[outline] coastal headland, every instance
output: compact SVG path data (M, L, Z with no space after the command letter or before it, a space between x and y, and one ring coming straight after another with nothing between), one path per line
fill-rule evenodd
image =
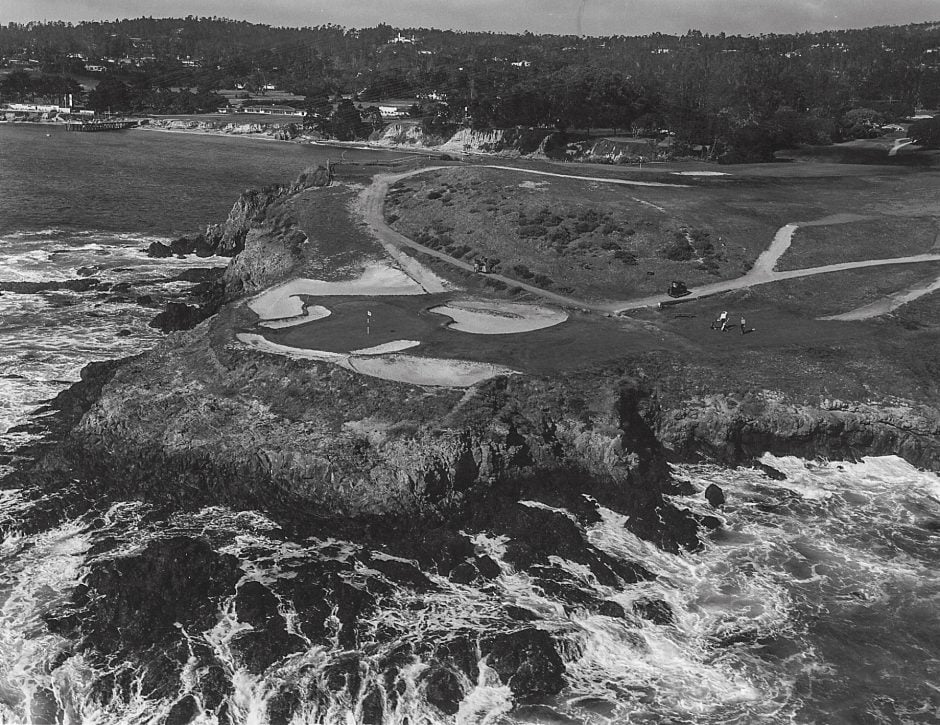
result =
M940 460L937 370L936 284L940 270L934 172L890 167L788 167L773 180L758 167L738 167L724 175L637 174L606 168L589 176L581 167L430 163L414 157L402 168L347 165L304 175L293 186L246 194L200 244L232 257L222 283L218 314L121 368L67 438L74 450L100 449L93 460L124 469L121 486L148 489L147 473L171 464L185 484L160 496L246 503L264 508L302 506L313 515L443 514L480 490L498 489L500 481L576 467L608 481L622 481L634 458L623 416L641 425L661 460L707 459L745 465L764 452L847 458L893 452L934 471ZM682 279L692 293L676 300L664 293L671 280ZM719 330L711 322L729 309L731 329ZM550 396L539 413L529 405L542 394ZM491 267L482 275L473 260L487 259Z
M153 350L127 360L89 366L80 381L50 404L46 439L14 453L21 465L3 482L45 502L20 522L26 534L80 513L108 519L113 501L143 500L156 511L259 510L293 537L349 538L384 553L354 563L369 586L350 587L340 559L271 593L258 581L244 583L232 558L180 536L96 567L65 611L49 615L50 628L79 639L88 656L131 658L143 682L174 684L194 659L217 668L216 654L190 651L183 635L212 626L213 616L194 604L239 586L232 616L252 623L230 654L257 676L318 644L353 650L365 631L365 614L383 596L373 573L412 591L434 592L424 570L456 582L489 582L502 571L480 541L568 607L626 620L672 621L668 603L645 599L629 613L571 577L557 559L576 563L591 581L618 588L655 579L643 560L611 557L587 534L588 526L612 515L649 550L694 551L722 525L720 500L673 473L670 463L700 461L755 468L769 479L787 475L759 461L763 453L849 460L892 453L923 469L940 471L940 313L937 172L913 168L793 164L771 176L761 167L728 167L723 175L682 175L683 167L647 171L541 164L440 163L413 157L393 165L344 164L306 171L293 185L244 193L227 218L189 245L232 258L203 307ZM492 616L513 621L512 633L479 637L462 630L437 649L416 640L401 657L422 656L421 690L443 720L468 707L480 657L520 704L545 701L565 686L557 634L530 624L540 614L518 606ZM331 664L330 689L352 693L363 722L380 722L405 696L359 688L359 659ZM290 717L308 695L284 686L264 706ZM166 626L144 630L134 620L141 608ZM686 283L692 294L674 299L666 292L674 279ZM290 631L280 611L288 605L303 613ZM194 573L185 582L172 574L183 559ZM730 314L727 330L713 324L723 310ZM184 612L172 598L195 603Z

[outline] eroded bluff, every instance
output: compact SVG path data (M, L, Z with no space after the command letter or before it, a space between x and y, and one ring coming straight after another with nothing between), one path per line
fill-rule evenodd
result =
M301 361L232 346L232 332L250 312L230 307L192 331L172 335L160 347L121 366L67 439L65 462L84 478L104 483L116 493L176 503L222 503L241 508L259 508L292 516L341 517L385 516L446 518L466 509L469 500L495 494L517 497L530 491L542 500L575 501L586 493L617 510L635 516L637 532L669 546L694 539L693 526L674 533L659 531L657 510L665 505L661 494L680 490L670 477L663 451L639 412L644 399L628 380L587 376L575 382L524 376L497 377L468 391L420 387L363 377L327 363Z

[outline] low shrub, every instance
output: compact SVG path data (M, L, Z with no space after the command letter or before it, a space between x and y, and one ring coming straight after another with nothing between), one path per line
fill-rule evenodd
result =
M534 284L540 287L549 287L553 285L554 281L549 277L543 274L535 274L533 278Z
M676 239L664 248L662 251L663 256L670 261L690 261L695 255L695 251L685 238L681 237Z
M434 190L427 193L427 199L432 200L442 198L443 194L440 191Z
M548 229L538 224L529 224L519 228L518 234L522 238L530 238L543 237L548 233Z
M526 265L522 264L517 264L512 267L512 271L515 275L524 279L530 279L535 275Z

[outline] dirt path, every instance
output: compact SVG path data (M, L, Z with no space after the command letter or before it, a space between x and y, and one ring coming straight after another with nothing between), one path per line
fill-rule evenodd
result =
M795 270L775 271L777 262L790 246L794 232L805 223L791 223L779 228L767 250L761 253L750 270L741 277L698 287L681 301L686 301L774 282L860 268L940 261L940 254L924 254L895 258L839 263ZM471 264L420 244L392 229L384 220L384 201L389 187L398 180L452 166L431 166L397 174L383 174L375 176L371 185L362 192L359 201L360 212L375 235L389 252L416 281L425 286L420 277L431 272L400 251L401 247L411 248L469 272L475 271ZM593 302L557 294L499 274L489 274L511 287L518 287L546 300L568 307L608 314L622 314L630 311L677 301L666 294L661 294L621 301ZM690 188L686 185L636 181L572 175L488 164L473 167L499 169L527 174L635 186ZM818 220L804 225L816 225L827 220ZM865 319L836 317L830 319ZM916 295L927 294L931 289Z
M410 275L421 285L426 286L421 278L431 273L415 260L408 257L400 251L401 247L411 248L469 272L474 272L473 265L418 243L394 230L384 221L384 200L390 185L402 179L415 175L443 168L452 167L428 167L398 174L384 174L375 176L373 182L360 196L359 209L366 222L377 238L402 267ZM550 292L515 279L492 273L489 277L500 280L510 287L518 287L538 296L566 307L571 307L602 312L613 312L612 305L600 305Z
M936 291L940 291L940 276L931 283L912 287L889 295L881 300L856 308L845 313L817 318L824 320L851 321L869 319L889 313L900 307L921 297Z

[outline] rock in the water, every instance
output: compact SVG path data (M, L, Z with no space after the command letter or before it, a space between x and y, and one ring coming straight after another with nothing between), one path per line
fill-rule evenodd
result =
M361 720L364 725L382 725L384 713L384 705L381 692L378 688L372 688L363 700L361 711Z
M163 725L187 725L193 721L198 711L198 705L195 699L192 695L187 695L176 702L165 717L163 721Z
M479 573L476 567L471 563L466 561L457 565L449 574L449 579L454 582L460 584L468 584L478 577Z
M191 329L201 322L205 317L201 309L197 307L175 302L168 302L165 311L159 314L151 321L150 326L165 332L170 332Z
M173 254L180 255L186 255L191 254L195 251L197 241L195 237L184 236L173 241L170 245L170 249Z
M770 478L774 480L786 480L786 474L771 466L762 462L758 462L756 466Z
M455 715L458 711L460 702L464 696L463 688L457 675L448 669L434 664L429 670L425 677L425 699L447 715Z
M493 579L499 576L502 572L502 571L497 562L488 556L477 556L475 559L476 568L485 579Z
M539 616L531 610L526 608L513 605L507 605L505 608L506 614L513 619L520 621L534 621L539 619Z
M602 615L621 619L626 618L626 613L622 605L612 600L604 600L598 607L597 612Z
M83 584L74 590L68 608L51 613L45 617L49 631L69 637L91 662L127 662L126 666L114 673L107 673L92 684L92 689L108 698L113 690L127 696L138 685L144 696L157 698L170 697L179 691L181 672L193 653L184 632L206 631L217 623L220 600L231 594L242 572L235 557L215 552L208 543L184 535L149 542L139 553L110 559L102 558L92 563ZM205 665L213 664L211 651L196 656Z
M642 598L633 602L633 611L639 616L660 625L672 624L676 619L668 603L659 599Z
M282 687L270 699L267 704L267 720L270 725L288 725L291 721L294 714L301 704L301 698L299 693L292 688Z
M278 598L266 587L258 581L250 581L240 585L235 601L236 614L240 622L251 624L252 630L242 634L233 641L232 647L251 672L258 674L283 657L298 651L304 648L303 640L287 631L285 622L278 609Z
M345 689L352 700L357 699L362 685L362 679L359 656L354 653L342 655L324 668L324 674L326 678L326 683L332 692L338 692Z
M395 559L388 559L370 556L365 562L367 566L380 572L391 581L409 586L417 591L425 592L435 588L430 579L412 564Z
M529 628L510 633L498 635L481 643L481 651L488 657L487 662L517 697L525 698L557 694L564 686L563 676L565 669L551 636L544 630Z
M33 693L30 702L30 722L34 725L55 725L62 721L60 708L52 691L45 688L38 688Z
M720 487L711 482L705 490L704 494L706 499L713 507L718 508L724 505L726 499L723 491Z
M147 256L153 258L166 258L174 256L171 247L155 240L147 247Z

